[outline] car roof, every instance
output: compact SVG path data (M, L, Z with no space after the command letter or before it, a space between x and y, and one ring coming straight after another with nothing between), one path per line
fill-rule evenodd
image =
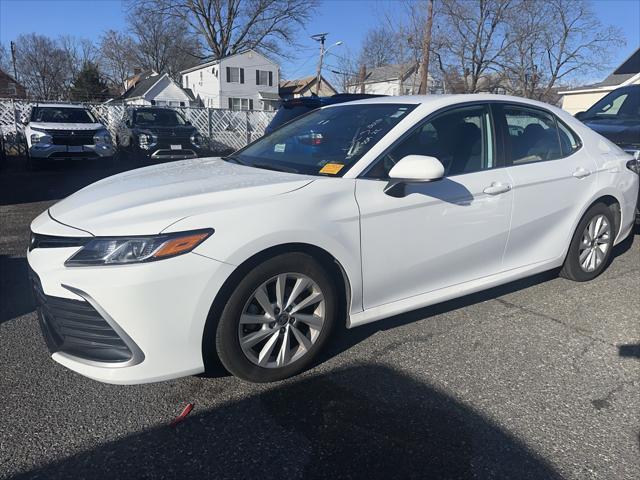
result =
M76 104L54 103L37 103L33 106L39 108L43 107L56 108L71 108L86 109L86 107L82 105Z
M349 105L368 104L413 104L429 106L431 105L439 107L477 101L486 102L512 102L531 105L549 109L554 107L542 102L526 98L513 96L484 93L479 93L475 94L448 94L444 95L440 94L397 96L393 96L375 97L349 102ZM333 108L341 105L330 105Z

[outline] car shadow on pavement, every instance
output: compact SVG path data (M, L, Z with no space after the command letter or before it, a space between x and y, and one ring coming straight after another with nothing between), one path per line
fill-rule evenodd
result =
M392 478L457 478L553 479L561 477L550 464L515 437L483 415L447 394L388 367L374 364L362 364L321 375L283 382L244 399L227 403L213 410L198 412L198 406L178 427L160 426L105 444L38 468L15 478L242 478L297 478L312 479L345 478L387 479Z
M28 171L23 164L25 160L11 156L7 168L0 172L0 205L11 205L27 203L62 199L88 185L108 176L113 175L123 170L122 168L107 168L96 165L84 165L72 162L61 162L45 166L36 171Z
M27 261L25 257L13 257L4 255L0 255L0 324L31 312L35 309L31 292L31 287L29 279Z

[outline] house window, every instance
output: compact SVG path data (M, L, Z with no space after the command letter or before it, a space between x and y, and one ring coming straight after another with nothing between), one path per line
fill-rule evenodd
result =
M226 67L226 79L228 83L239 83L244 84L244 69L237 67Z
M262 102L262 106L264 111L275 111L278 104L278 101L267 100L263 100Z
M229 106L229 110L253 110L253 100L245 98L228 98Z
M256 85L264 85L273 86L273 72L270 71L256 70Z

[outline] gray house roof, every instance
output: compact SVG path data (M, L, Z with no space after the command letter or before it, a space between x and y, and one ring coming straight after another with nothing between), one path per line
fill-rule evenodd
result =
M640 48L638 48L620 65L609 75L602 81L594 84L585 85L565 90L565 92L570 92L593 88L615 86L619 85L640 73Z
M147 91L154 86L163 75L158 74L150 75L144 78L139 81L131 88L122 94L121 99L128 99L140 97L144 95Z
M417 69L417 65L414 63L408 63L404 64L398 64L384 65L367 71L366 82L373 82L371 83L398 80L401 75L404 78L414 73Z

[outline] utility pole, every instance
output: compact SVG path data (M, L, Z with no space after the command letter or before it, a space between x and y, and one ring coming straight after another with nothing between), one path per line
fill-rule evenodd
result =
M366 72L366 68L365 64L362 64L360 68L359 74L360 88L360 93L363 94L365 93L365 88Z
M12 63L14 72L14 78L17 82L18 80L16 64L16 48L15 44L12 40L10 43L10 47L12 59Z
M325 52L324 46L326 37L329 33L322 33L316 34L311 36L311 38L319 42L320 42L320 52L318 65L317 69L316 88L316 95L319 95L321 78L321 74L324 54Z
M429 0L428 5L428 11L422 45L422 57L421 80L419 88L419 94L423 95L427 93L430 50L432 32L433 14L433 0Z

